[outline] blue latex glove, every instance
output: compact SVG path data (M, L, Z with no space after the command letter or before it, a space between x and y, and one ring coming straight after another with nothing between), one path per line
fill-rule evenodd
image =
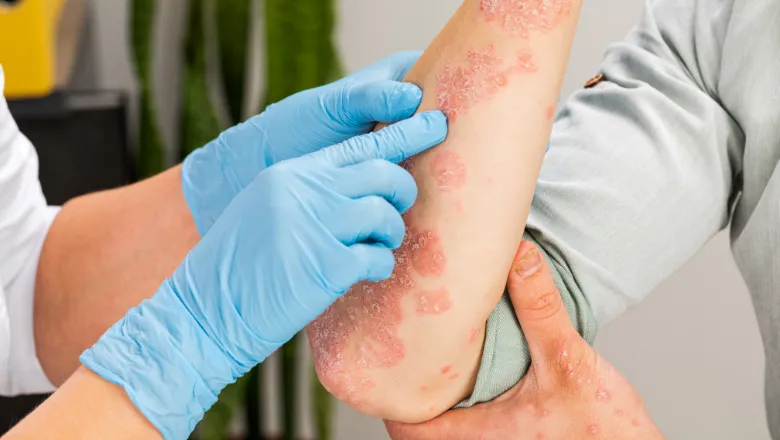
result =
M80 358L83 364L110 382L122 386L139 410L159 429L166 439L185 439L225 385L235 381L306 326L354 284L362 280L379 281L390 277L395 261L391 250L400 246L406 229L400 214L411 206L417 195L417 187L410 173L395 164L444 140L447 132L446 119L440 111L423 113L379 131L294 159L288 160L264 170L233 201L173 275L159 289L153 298L133 309Z
M392 56L332 84L299 93L269 107L265 112L223 132L218 138L187 156L182 166L183 192L200 234L204 235L235 196L252 181L257 174L267 167L286 159L298 157L370 131L377 122L393 123L410 117L417 110L422 98L422 91L416 85L399 82L420 56L420 52L404 52Z

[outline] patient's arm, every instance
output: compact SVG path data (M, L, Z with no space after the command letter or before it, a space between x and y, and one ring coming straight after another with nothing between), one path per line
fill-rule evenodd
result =
M552 123L552 116L580 8L580 0L467 0L406 77L426 91L420 110L440 108L449 116L450 132L447 142L406 163L421 188L417 203L405 217L408 229L405 243L396 254L396 269L391 279L381 283L358 285L308 328L318 375L327 389L359 410L378 417L405 422L418 422L431 419L471 394L480 361L486 320L501 296L511 261L519 244Z
M526 237L536 242L549 261L553 277L571 315L576 309L590 306L601 324L609 321L640 300L694 254L709 239L728 224L735 190L740 188L738 177L742 172L745 137L728 101L747 107L755 104L733 91L741 90L742 70L738 63L729 63L722 53L724 36L730 28L729 15L709 4L681 5L677 0L649 1L642 22L626 40L610 46L601 68L606 81L575 94L560 110L553 129L550 148L541 171L527 223ZM476 438L484 435L483 427L507 431L508 438L523 438L527 428L505 413L494 421L473 417L483 410L454 411L429 424L410 426L388 424L393 440ZM518 382L528 365L529 357L523 348L525 344L516 321L504 319L513 313L511 304L505 296L489 319L488 336L498 369L479 372L480 380L511 370L496 385L506 386ZM577 323L580 333L587 326L584 318ZM509 392L500 399L504 403L513 401ZM728 97L715 95L714 90L728 91ZM495 388L477 386L494 394Z

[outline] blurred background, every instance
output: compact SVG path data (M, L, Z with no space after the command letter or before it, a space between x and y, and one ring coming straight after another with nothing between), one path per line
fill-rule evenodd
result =
M53 73L16 96L8 96L13 114L39 151L42 183L50 204L59 204L78 194L124 184L178 162L184 153L212 139L221 129L298 90L316 86L400 50L424 49L462 1L458 0L106 0L71 0L63 2L62 22L39 16L41 32L48 31L60 58L54 66L40 65ZM690 263L665 283L643 304L602 329L596 346L635 384L659 426L669 439L769 439L763 402L763 352L749 296L728 252L728 239L722 233L703 249ZM221 402L205 419L194 439L256 438L378 440L388 439L381 422L361 415L330 399L315 381L305 341L300 340L275 355L264 367L224 393ZM566 98L596 72L606 44L622 38L640 17L642 1L604 0L585 3L562 94ZM0 400L0 429L9 425L40 398ZM8 45L24 41L26 35L7 35L12 29L0 11L0 64L8 63ZM47 6L46 0L21 0L33 4ZM39 28L25 25L24 32Z

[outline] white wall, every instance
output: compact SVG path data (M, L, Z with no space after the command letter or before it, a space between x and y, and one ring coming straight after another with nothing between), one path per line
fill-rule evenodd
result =
M763 405L763 355L758 331L748 293L729 255L727 238L721 234L689 264L664 284L642 305L602 330L596 346L638 387L655 419L669 439L769 439ZM459 4L457 0L341 0L339 41L347 68L354 70L394 51L422 48L433 38ZM607 43L622 38L639 17L642 1L602 0L585 4L562 96L567 96L597 71L600 58ZM97 26L94 36L99 55L101 85L133 89L125 45L126 0L93 2ZM175 47L181 32L181 23L175 19L183 3L164 1L165 40L155 58L164 62L155 74L166 140L171 144L175 138L175 105L178 87ZM336 438L346 440L387 439L381 423L358 414L343 406L339 409Z

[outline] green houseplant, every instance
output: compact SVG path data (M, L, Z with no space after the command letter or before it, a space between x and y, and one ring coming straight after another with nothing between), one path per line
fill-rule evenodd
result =
M189 0L186 22L187 32L183 49L183 57L179 156L183 158L188 153L213 139L227 126L242 121L246 116L249 79L247 73L248 55L252 47L250 37L253 26L264 26L266 38L266 90L260 109L299 91L325 84L340 76L339 61L333 41L335 22L335 0L257 0L264 11L265 23L255 23L252 12L253 0ZM218 401L201 422L194 437L204 440L221 440L229 438L230 428L240 414L244 415L244 438L261 439L266 427L262 417L265 403L281 408L283 435L284 440L299 439L298 402L300 371L307 370L313 376L310 403L316 424L315 429L318 440L330 440L332 434L333 400L318 381L310 365L302 366L300 337L296 337L281 349L279 363L282 392L277 401L267 403L261 385L265 366L260 365L222 392ZM162 171L165 163L165 149L161 138L153 102L152 61L155 15L159 4L154 0L132 0L131 5L131 35L133 59L140 86L137 160L139 175L145 177ZM221 121L213 98L215 89L224 96L226 121ZM215 62L222 80L216 85L209 81L209 70Z

